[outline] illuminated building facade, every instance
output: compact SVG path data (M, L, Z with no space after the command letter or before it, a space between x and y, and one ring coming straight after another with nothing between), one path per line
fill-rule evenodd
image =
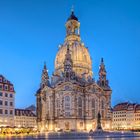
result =
M7 127L5 126L13 127L14 125L14 116L15 100L15 93L13 84L9 81L2 75L0 75L0 127Z
M109 88L109 83L106 77L106 71L103 59L102 57L99 72L99 78L97 82L93 79L92 65L92 61L88 49L81 40L80 33L80 24L77 17L74 14L73 10L66 23L66 35L64 43L61 45L59 45L59 49L55 61L55 71L50 79L47 72L46 63L42 72L42 78L40 86L36 94L37 112L37 120L38 128L41 130L55 131L60 129L67 130L88 131L92 129L93 131L96 127L97 113L100 112L102 121L101 119L103 129L110 129L111 125L111 95L112 91L110 87Z
M123 102L125 103L120 103L115 106L114 105L113 111L112 126L113 129L130 129L128 130L133 129L140 129L140 105L135 103Z
M36 127L37 123L36 125L36 116L31 110L23 109L15 109L15 115L14 119L15 123L15 127L21 127L32 128Z

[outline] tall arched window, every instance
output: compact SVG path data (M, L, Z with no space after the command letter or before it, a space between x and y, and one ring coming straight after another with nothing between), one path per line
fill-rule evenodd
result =
M101 104L101 109L104 109L104 101L102 99Z
M95 99L92 99L91 103L92 115L93 119L95 119L96 114L95 110L95 106L96 102L95 104Z
M46 104L47 114L46 114L48 118L50 115L50 106L51 108L50 104L50 100L49 96L46 100Z
M65 101L64 99L65 103L65 116L70 116L71 110L71 100L70 96L65 96Z
M78 99L78 116L81 117L82 117L82 98L80 96Z
M56 99L56 116L58 117L60 113L59 112L60 107L60 103L59 99Z
M101 103L101 117L104 118L105 116L105 111L104 113L105 105L104 100L102 100Z
M92 108L95 108L95 99L92 99Z

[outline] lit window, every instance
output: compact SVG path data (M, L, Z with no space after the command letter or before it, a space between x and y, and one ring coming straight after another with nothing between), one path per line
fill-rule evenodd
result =
M80 122L80 127L83 127L83 122Z

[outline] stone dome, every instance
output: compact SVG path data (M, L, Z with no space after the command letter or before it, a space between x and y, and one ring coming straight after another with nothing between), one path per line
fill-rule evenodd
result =
M83 43L76 41L68 43L70 44L70 50L73 63L73 71L78 75L80 75L85 74L86 78L88 76L92 76L92 63L88 50L84 45ZM68 42L66 42L60 47L55 59L55 70L57 74L59 74L64 71L64 65L65 55L67 50L67 46Z
M78 18L69 18L66 23L66 37L64 43L64 44L59 46L59 50L56 56L55 61L55 74L61 75L61 74L64 70L64 64L65 56L67 49L67 45L69 45L69 48L70 50L73 63L73 70L77 75L82 76L88 77L88 76L92 77L92 62L88 50L81 41L80 34L80 24L78 20ZM69 17L77 17L74 14L73 10L71 14L72 15L74 15Z

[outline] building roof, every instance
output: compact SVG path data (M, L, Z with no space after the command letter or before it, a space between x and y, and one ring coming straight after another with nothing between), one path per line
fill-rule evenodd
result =
M14 89L14 88L13 84L2 75L0 73L0 86L1 84L0 88L0 92L2 89L2 91L6 91L15 92Z
M36 109L35 105L31 105L28 107L24 109L27 110L36 111Z
M135 108L135 111L140 111L140 104L137 104Z
M32 117L36 117L36 116L31 110L23 109L15 109L15 116L25 116Z
M130 103L126 102L122 102L124 103L120 103L114 106L113 111L116 111L127 110L128 104Z
M124 102L120 103L114 106L113 111L123 111L121 110L132 111L130 110L135 111L136 111L140 110L140 104L132 103L127 102Z
M74 15L74 11L72 11L70 16L67 20L67 21L71 20L75 20L78 21L78 18Z

